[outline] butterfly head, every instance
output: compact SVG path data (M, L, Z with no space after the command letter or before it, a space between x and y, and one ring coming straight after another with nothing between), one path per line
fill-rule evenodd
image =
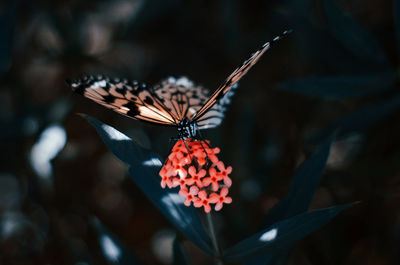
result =
M178 137L182 139L185 139L194 137L198 128L197 123L192 121L189 119L185 117L178 125Z

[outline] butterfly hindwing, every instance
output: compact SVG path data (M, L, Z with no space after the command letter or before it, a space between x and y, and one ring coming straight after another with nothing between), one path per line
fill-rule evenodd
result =
M168 110L176 119L180 121L187 117L190 121L194 116L201 108L208 99L208 90L200 86L196 85L191 81L185 77L176 78L172 77L168 77L160 82L160 83L153 88L153 90L157 97L161 100Z
M156 95L166 107L170 113L180 121L186 118L189 120L193 120L193 118L209 98L208 90L201 86L195 84L185 77L176 78L172 77L167 77L152 89ZM232 88L225 96L210 108L201 118L197 120L198 129L205 129L217 127L222 122L227 105L230 103L230 99L235 92Z
M132 118L163 125L175 125L178 121L167 111L165 107L156 96L147 89L145 84L134 81L121 80L117 79L112 80L101 75L96 77L91 76L87 76L82 79L70 82L70 85L74 91L98 103L119 113Z
M238 84L236 84L217 102L202 116L197 120L197 124L199 129L207 129L214 128L218 126L222 123L223 120L225 115L224 114L226 110L228 105L230 104L232 96L233 96L238 86Z

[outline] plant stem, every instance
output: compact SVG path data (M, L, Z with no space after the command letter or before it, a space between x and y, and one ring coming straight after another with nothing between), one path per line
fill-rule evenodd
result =
M221 255L219 247L217 241L214 226L212 219L211 212L207 213L206 212L207 222L211 238L212 243L216 254L215 259L216 257L216 264L219 265L223 265L221 258L220 260Z

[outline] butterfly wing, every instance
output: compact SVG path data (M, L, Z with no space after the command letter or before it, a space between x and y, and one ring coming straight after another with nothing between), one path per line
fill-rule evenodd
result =
M117 79L112 80L101 75L96 77L88 76L82 79L70 82L68 83L74 91L102 105L128 117L156 124L165 125L176 126L185 118L197 122L200 129L212 128L218 126L223 119L226 106L230 102L230 98L233 94L232 89L235 85L250 69L270 47L273 43L290 32L286 31L281 35L276 37L270 42L265 43L264 45L230 75L220 87L212 94L210 98L207 97L208 91L199 86L196 86L186 78L167 78L158 85L151 89L147 89L145 84L134 81L121 80Z
M222 123L223 120L225 115L224 114L226 110L228 105L230 104L232 96L233 96L238 86L237 82L226 94L207 111L196 121L199 129L207 129L214 128L218 126Z
M152 123L163 125L168 125L175 126L179 121L167 109L156 95L146 88L145 84L134 81L121 80L117 79L112 80L101 75L96 77L88 76L78 80L69 82L69 84L74 91L104 106L128 117Z
M179 120L186 118L192 121L198 111L202 108L209 97L208 90L201 86L196 85L185 77L176 78L172 77L168 77L160 82L160 83L153 88L154 92L166 107L171 114ZM230 103L230 99L234 93L234 89L230 89L224 96L224 97L211 107L201 118L197 120L198 129L205 129L217 127L222 122L227 105Z
M194 116L202 107L205 103L209 97L208 94L208 90L200 86L196 85L191 81L185 77L176 78L172 77L168 77L160 82L160 83L153 88L154 93L162 102L166 107L169 112L179 121L183 120L186 116L191 121Z
M282 34L276 37L270 42L265 43L262 47L250 56L250 58L243 62L241 66L237 68L211 96L204 105L197 113L193 118L194 121L200 121L203 116L222 98L256 63L260 58L271 46L275 42L279 40L284 36L292 31L284 31Z

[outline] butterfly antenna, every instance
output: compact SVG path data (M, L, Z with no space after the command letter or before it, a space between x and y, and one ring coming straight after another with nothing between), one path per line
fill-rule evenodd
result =
M293 32L292 28L287 30L283 31L280 35L276 36L273 40L264 44L263 47L267 46L265 45L269 45L271 46L275 44L277 42L285 37L289 34Z

